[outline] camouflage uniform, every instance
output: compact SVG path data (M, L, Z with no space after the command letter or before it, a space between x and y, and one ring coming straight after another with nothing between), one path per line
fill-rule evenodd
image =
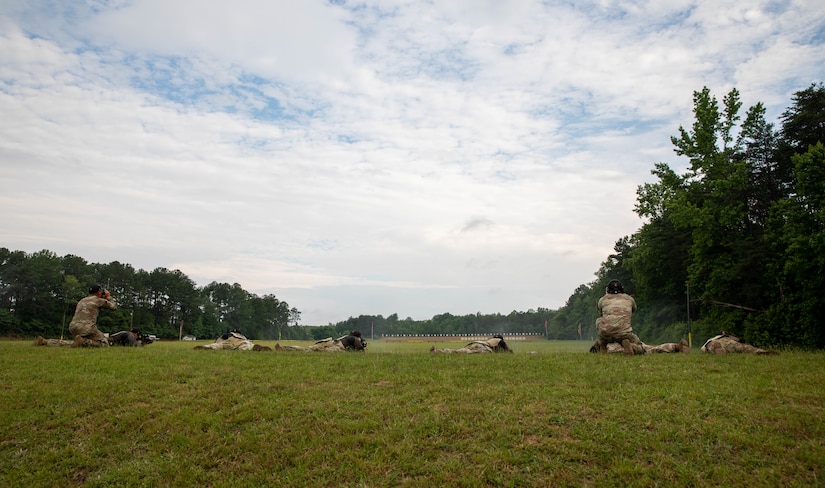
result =
M737 337L733 336L723 331L718 335L707 340L701 349L704 352L716 354L737 353L772 354L779 354L773 351L764 350L743 342L742 340Z
M642 343L645 353L675 353L679 352L686 353L690 353L690 347L688 343L683 339L678 343L664 343L660 345L656 346L652 346Z
M217 339L214 343L196 346L195 349L229 350L240 350L244 351L248 350L261 351L271 351L271 348L255 344L237 331L233 331L225 334Z
M75 338L74 346L79 346L104 347L109 345L108 341L105 335L97 329L96 322L101 308L107 308L113 310L117 308L115 302L110 296L106 298L101 298L94 293L80 300L76 306L76 310L68 329L70 334Z
M468 354L479 353L484 354L488 353L509 352L513 353L502 337L497 336L485 341L474 341L459 349L439 349L434 346L430 349L430 353L463 353Z
M631 314L637 311L637 306L635 301L631 296L624 293L607 293L600 298L597 305L600 315L596 322L598 333L598 340L601 346L605 347L611 343L621 343L627 339L634 354L644 354L642 343L632 330L631 323Z
M641 342L641 346L645 354L656 353L675 353L679 352L686 353L690 353L690 348L686 340L682 340L678 343L666 343L656 346L651 346ZM624 348L619 343L609 343L606 348L608 353L624 353ZM598 341L591 347L590 352L599 352L599 343Z
M291 345L283 346L276 344L275 349L278 351L293 351L316 352L345 352L346 348L340 339L332 339L331 337L316 342L316 343L309 346L295 346Z
M72 341L56 339L45 339L41 336L38 336L33 345L38 346L50 346L54 347L59 346L69 346L74 345Z

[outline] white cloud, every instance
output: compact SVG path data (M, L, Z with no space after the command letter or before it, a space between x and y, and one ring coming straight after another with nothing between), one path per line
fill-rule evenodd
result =
M159 0L146 0L127 4L121 8L108 10L80 23L80 27L95 44L113 42L122 50L144 54L181 57L195 56L220 60L226 64L241 66L247 71L263 76L270 76L299 82L306 81L315 82L328 75L338 75L347 70L346 62L354 42L354 33L345 25L341 10L323 2L273 2L254 0L238 0L231 3L193 0L170 2ZM221 72L209 74L220 77Z

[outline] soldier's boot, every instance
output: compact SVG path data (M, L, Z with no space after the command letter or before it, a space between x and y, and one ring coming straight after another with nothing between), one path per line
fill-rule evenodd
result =
M272 349L270 347L258 345L259 344L255 344L254 346L253 344L253 351L271 351Z
M279 351L281 351L285 349L286 348L282 347L279 343L276 343L275 349Z
M79 347L83 347L86 345L86 341L82 336L78 335L74 337L74 340L71 346L76 348Z
M38 336L33 345L42 346L48 345L48 343L42 336Z
M688 343L685 339L682 339L677 346L678 353L679 352L686 353L690 353L691 349Z
M624 350L624 354L627 355L634 355L635 351L632 344L629 339L624 339L621 343Z
M606 344L602 343L600 343L599 346L599 353L602 354L606 354L607 352L607 348Z

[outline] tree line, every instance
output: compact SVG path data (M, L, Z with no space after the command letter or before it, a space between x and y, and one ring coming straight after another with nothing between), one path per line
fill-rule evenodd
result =
M324 326L311 328L310 334L317 339L334 336L354 330L359 330L366 339L372 336L376 338L394 335L468 335L529 333L545 335L555 311L543 307L536 310L513 311L505 316L499 313L455 315L448 313L435 315L431 319L417 320L410 318L400 319L398 314L392 314L386 318L381 315L362 315Z
M300 325L300 312L272 295L258 296L235 284L213 282L200 288L180 271L161 268L148 272L121 263L95 264L73 255L61 257L45 250L31 254L0 248L0 335L53 336L64 331L77 303L91 282L99 282L118 297L119 310L100 316L101 331L113 331L135 326L164 338L176 338L181 332L209 339L237 327L252 339L316 339L342 335L354 329L377 337L393 334L428 334L545 333L549 339L595 339L596 304L610 279L619 279L640 306L633 320L634 330L647 343L675 341L690 334L701 341L725 329L756 345L824 348L825 340L825 202L825 87L820 83L795 93L776 125L767 121L764 105L760 102L743 112L739 92L734 88L719 102L707 87L694 93L693 124L682 128L670 139L685 170L680 173L664 162L655 163L651 172L656 181L638 186L635 211L645 222L634 234L620 238L590 283L580 285L559 310L543 309L501 314L438 315L426 320L401 319L397 316L365 315L318 327Z
M117 311L102 310L98 322L100 330L111 333L135 327L164 339L178 338L181 334L212 339L229 330L238 329L251 339L272 340L318 340L328 337L338 337L356 329L363 331L366 337L399 334L474 334L528 332L544 332L544 323L554 314L550 309L502 314L455 316L446 312L427 320L400 319L396 313L386 318L380 315L365 315L322 326L300 325L300 311L273 295L258 296L243 289L240 285L214 282L200 288L181 271L157 268L150 272L115 261L107 264L91 263L75 255L59 256L47 250L30 253L0 248L0 337L52 337L65 336L77 302L87 294L90 285L97 283L110 291L118 304Z

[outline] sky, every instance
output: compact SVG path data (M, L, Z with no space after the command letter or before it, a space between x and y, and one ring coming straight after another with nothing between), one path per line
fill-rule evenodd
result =
M664 161L680 172L687 164L674 154L670 137L692 124L693 93L707 86L718 99L737 87L745 109L761 101L773 123L791 103L793 93L825 80L825 3L820 0L609 1L457 0L442 1L256 0L0 0L0 247L28 252L46 250L99 263L118 261L140 269L179 269L200 287L213 282L237 283L255 295L273 294L301 312L303 325L323 325L366 314L423 320L438 314L488 314L562 307L578 286L590 283L618 240L637 231L644 222L634 213L637 186L652 181L653 164Z

